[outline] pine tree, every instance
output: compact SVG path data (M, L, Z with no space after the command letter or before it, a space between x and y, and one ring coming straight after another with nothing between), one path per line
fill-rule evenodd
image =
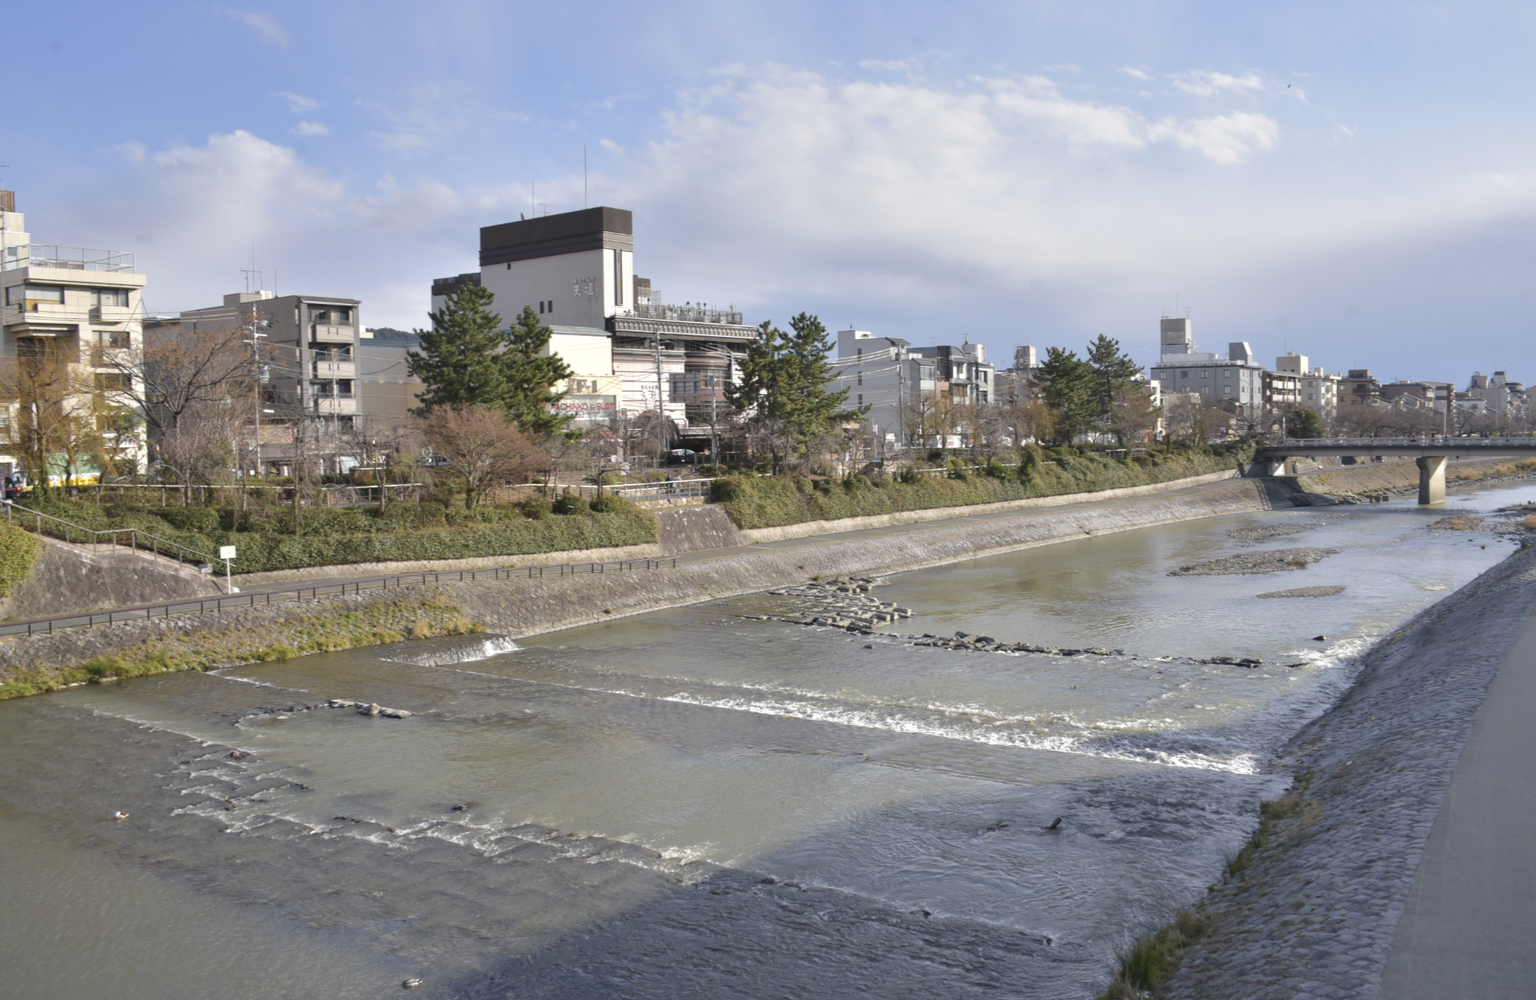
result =
M1069 443L1078 435L1090 429L1097 413L1097 376L1091 364L1078 358L1073 351L1053 347L1048 349L1047 358L1038 368L1038 377L1046 383L1046 400L1056 410L1059 420L1056 430L1056 440L1060 443Z
M850 390L831 392L827 387L836 377L828 359L831 347L826 330L817 317L802 312L790 320L791 331L788 335L765 320L760 326L758 334L739 365L740 377L737 385L726 387L727 398L737 410L755 409L754 419L768 441L775 471L779 470L786 445L803 446L828 430L834 421L864 414L868 408L850 412L843 407Z
M562 431L573 417L555 413L552 408L566 393L553 391L554 384L571 376L573 372L557 354L546 354L552 331L541 323L533 307L525 306L516 323L505 335L505 349L500 358L504 386L501 402L507 411L509 419L524 431L540 434L551 434Z
M1095 385L1095 416L1103 420L1109 417L1117 391L1133 383L1142 370L1136 362L1121 352L1118 341L1100 334L1088 347L1087 362L1093 369Z
M501 317L492 311L493 293L478 285L465 285L450 295L442 308L429 314L432 330L415 330L421 341L421 351L407 351L407 370L425 384L416 413L423 416L434 405L472 405L503 406L507 389L505 368L497 355L506 341L501 329Z

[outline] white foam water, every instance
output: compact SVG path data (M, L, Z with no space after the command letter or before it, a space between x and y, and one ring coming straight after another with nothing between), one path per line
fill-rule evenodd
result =
M413 655L392 657L388 659L392 662L405 663L422 666L441 666L478 661L521 649L511 638L504 636L490 636L477 641L448 649L438 649Z

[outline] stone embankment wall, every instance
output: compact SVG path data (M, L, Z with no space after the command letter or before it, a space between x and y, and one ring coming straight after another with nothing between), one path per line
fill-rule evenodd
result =
M1298 776L1295 814L1279 820L1245 872L1214 890L1202 907L1212 929L1186 951L1181 969L1158 994L1177 1000L1220 998L1375 997L1393 938L1431 830L1480 704L1536 603L1536 547L1518 552L1451 596L1424 611L1365 655L1358 681L1337 704L1291 739L1275 766Z
M220 591L209 577L199 574L194 568L170 559L103 545L97 554L88 547L68 544L42 535L43 548L29 576L18 583L0 603L0 618L28 618L215 594Z
M1416 489L1419 481L1419 470L1413 460L1361 464L1302 476L1296 480L1300 488L1312 492L1335 493L1352 493L1411 486ZM1490 459L1477 459L1451 462L1447 469L1448 485L1453 485L1456 474L1485 475L1512 464L1521 459L1506 457Z
M387 636L374 641L402 639L396 613L388 611L389 625L361 622L357 636L325 636L322 623L328 613L363 613L376 601L382 608L431 606L444 610L446 625L427 623L416 634L432 635L474 627L517 636L798 583L814 576L873 575L950 563L988 554L1207 516L1289 506L1288 490L1269 481L1235 480L1194 491L1034 512L1004 512L945 523L877 529L846 538L700 551L680 558L677 568L406 587L308 602L228 610L147 622L121 623L34 637L0 637L0 683L25 675L37 682L49 674L62 675L101 654L145 656L157 650L171 662L191 667L260 659L268 647L302 651L360 645L371 631ZM184 657L179 651L203 632L229 637L218 645L219 657L206 650Z

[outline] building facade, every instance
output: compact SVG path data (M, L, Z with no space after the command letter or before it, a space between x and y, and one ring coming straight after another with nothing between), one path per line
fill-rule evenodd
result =
M49 478L89 480L100 474L131 474L142 469L147 454L136 399L142 396L142 384L135 384L133 356L142 350L142 291L147 278L135 271L133 253L31 243L23 214L16 212L13 192L0 190L0 301L4 301L0 359L10 375L9 399L0 402L0 471L7 475L26 464L26 454L47 454ZM58 372L47 387L38 375L46 368Z
M1264 368L1254 361L1252 349L1247 342L1231 342L1227 356L1198 352L1192 333L1191 320L1186 317L1162 317L1160 328L1160 359L1150 370L1149 377L1161 384L1161 391L1166 394L1196 393L1209 406L1225 401L1247 420L1257 419L1264 406Z
M620 417L660 412L683 428L707 428L711 414L723 406L726 387L739 379L739 360L758 331L744 324L740 312L690 302L678 305L664 303L647 278L635 276L633 217L629 210L601 207L484 227L480 233L480 270L434 281L432 291L434 311L463 284L477 283L494 293L494 308L509 326L527 306L552 330L548 353L559 355L572 371L561 407L581 422L596 423Z

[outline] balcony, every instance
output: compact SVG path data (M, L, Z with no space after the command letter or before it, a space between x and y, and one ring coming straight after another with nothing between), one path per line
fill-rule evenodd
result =
M316 355L313 364L313 377L317 379L355 379L356 364L350 357L334 359L325 355Z
M70 270L122 273L134 271L134 254L68 246L31 244L15 248L20 252L14 256L7 256L3 263L3 270L10 270L26 267L43 267Z
M311 328L311 340L318 342L339 342L350 343L354 341L355 328L351 325L339 325L313 324Z
M314 397L316 413L324 415L351 415L357 413L357 401L355 395L346 393L333 394L318 394Z

